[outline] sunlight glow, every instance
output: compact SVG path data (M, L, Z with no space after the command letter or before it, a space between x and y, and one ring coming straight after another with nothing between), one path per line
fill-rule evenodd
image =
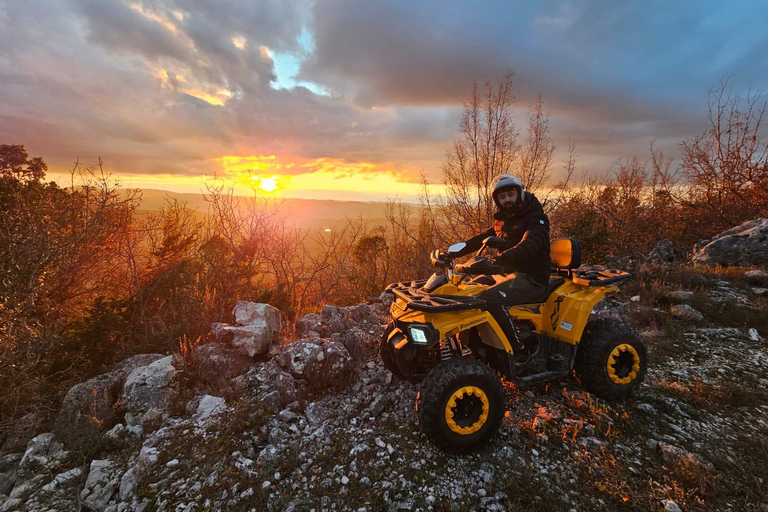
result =
M275 155L260 156L224 156L217 159L227 179L232 180L244 193L246 188L285 197L304 197L327 198L331 195L336 199L359 199L366 196L372 199L403 198L410 200L418 198L422 191L422 185L413 178L419 174L416 169L406 172L398 172L383 164L359 162L349 162L338 159L287 159L279 158Z
M262 175L258 176L253 176L250 178L252 182L260 191L268 193L272 193L277 191L281 188L280 183L283 177L272 175Z
M232 42L234 46L241 50L245 48L246 40L243 36L232 37Z
M183 93L194 97L204 101L212 105L223 106L227 100L233 97L233 93L225 89L219 89L214 92L207 91L201 88L195 87L189 87L179 88L179 84L186 84L188 80L183 76L175 73L172 78L165 69L160 68L155 70L155 75L160 79L163 86L174 90L178 90Z
M143 5L139 3L131 3L130 8L139 13L148 19L156 22L160 24L166 28L170 31L174 33L178 30L176 26L172 21L165 17L161 15L151 11L145 9ZM178 15L174 11L174 15L178 20Z
M204 101L212 105L223 106L228 99L232 97L232 93L224 89L220 89L214 93L210 93L199 89L184 89L183 92L189 95Z

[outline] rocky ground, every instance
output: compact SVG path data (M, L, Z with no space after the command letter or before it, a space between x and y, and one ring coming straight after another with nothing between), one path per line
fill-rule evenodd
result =
M332 308L299 320L296 334L266 345L263 340L275 333L274 310L241 311L234 325L213 326L222 342L195 347L173 357L143 356L69 394L54 433L37 435L23 452L4 454L0 459L0 511L89 510L257 511L386 510L641 510L645 511L768 510L768 362L767 273L736 271L683 272L641 277L596 314L626 319L641 333L649 348L649 373L633 399L607 403L588 395L574 378L525 389L506 383L507 412L500 431L484 449L469 456L449 456L433 448L421 434L414 410L417 388L385 371L374 350L385 320L386 304ZM262 341L249 345L248 336Z

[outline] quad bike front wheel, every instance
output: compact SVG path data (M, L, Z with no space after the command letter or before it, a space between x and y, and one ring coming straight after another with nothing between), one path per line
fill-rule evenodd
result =
M647 348L635 330L623 323L602 319L589 322L585 328L577 351L574 369L578 377L588 390L598 396L605 398L616 398L629 395L639 386L647 371Z
M442 362L432 369L423 382L416 401L417 414L422 431L433 444L443 451L455 453L465 453L481 446L497 431L504 413L504 391L499 379L491 369L480 361L470 356L452 358Z

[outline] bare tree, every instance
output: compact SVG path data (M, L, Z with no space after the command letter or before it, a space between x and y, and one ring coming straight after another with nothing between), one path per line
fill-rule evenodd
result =
M486 80L483 92L479 93L477 83L473 84L469 101L465 103L460 129L461 137L455 141L442 166L444 182L447 190L446 207L446 218L455 233L477 232L490 226L495 207L490 196L492 179L500 173L511 172L519 152L518 131L513 119L513 109L516 98L512 91L513 73L509 70L495 86L490 80Z
M692 187L692 201L705 209L704 217L717 229L731 226L745 220L768 212L768 157L768 148L763 139L762 122L766 109L766 102L761 101L761 93L749 92L745 98L733 93L726 76L717 88L711 89L708 94L709 126L703 134L686 140L682 142L683 156L682 168Z
M520 166L518 175L528 190L536 191L541 189L544 184L548 182L552 174L551 167L555 146L551 139L549 127L549 114L544 113L542 97L539 93L531 106L527 117L528 121L528 129L527 136L520 155Z

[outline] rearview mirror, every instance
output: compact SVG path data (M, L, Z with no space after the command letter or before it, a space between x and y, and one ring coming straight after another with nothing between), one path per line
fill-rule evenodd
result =
M452 245L448 248L448 253L457 253L461 251L466 247L466 243L464 242L460 242Z

